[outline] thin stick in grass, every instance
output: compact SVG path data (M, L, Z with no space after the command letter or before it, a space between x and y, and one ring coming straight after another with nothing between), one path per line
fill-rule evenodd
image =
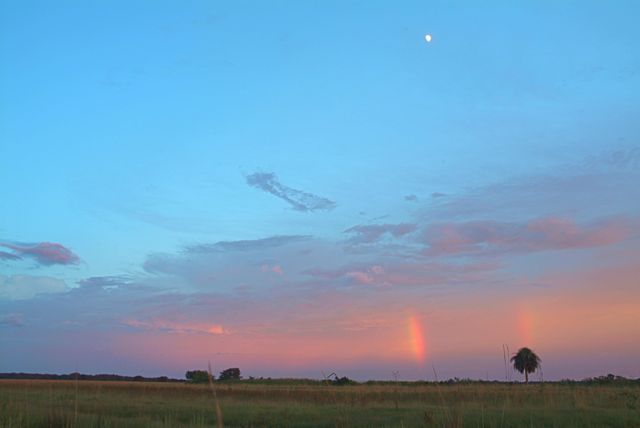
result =
M78 392L79 387L78 380L78 372L76 368L75 377L75 389L74 410L74 427L78 427L78 396L79 390Z
M447 405L446 404L444 397L440 388L439 382L436 370L434 365L432 363L432 367L434 375L435 381L436 389L441 401L441 404L443 408L445 416L446 422L453 421L453 417Z
M219 403L214 385L213 384L213 379L210 361L208 364L208 377L209 385L213 395L216 409L216 424L217 428L222 428L224 427L222 413Z

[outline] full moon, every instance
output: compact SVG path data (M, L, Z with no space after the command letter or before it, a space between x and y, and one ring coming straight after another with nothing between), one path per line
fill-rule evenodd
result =
M427 42L431 42L432 40L432 35L430 34L426 34L425 37L425 41Z

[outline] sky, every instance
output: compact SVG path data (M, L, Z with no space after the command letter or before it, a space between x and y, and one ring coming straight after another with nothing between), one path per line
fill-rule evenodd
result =
M19 1L0 1L0 282L0 372L101 373L183 376L190 369L239 367L245 376L320 378L331 372L357 379L430 379L438 378L521 379L505 367L504 350L529 346L543 359L535 379L582 378L610 373L640 378L640 35L638 2L564 1L509 2L381 1L185 1Z

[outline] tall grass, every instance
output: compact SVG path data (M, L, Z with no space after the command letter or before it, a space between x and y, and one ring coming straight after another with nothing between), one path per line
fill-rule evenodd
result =
M217 383L198 385L170 383L87 381L2 380L0 384L0 427L187 427L222 426L222 413L225 427L337 427L518 427L640 427L640 387L633 385L532 384L528 385L500 383L448 384L394 382L336 386L320 383ZM212 412L212 384L220 411Z

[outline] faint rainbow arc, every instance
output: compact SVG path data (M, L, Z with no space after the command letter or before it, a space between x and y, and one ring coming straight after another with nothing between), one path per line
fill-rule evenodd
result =
M426 361L426 344L424 330L422 323L419 317L415 315L411 315L408 319L408 323L409 339L412 353L417 363L422 364Z

